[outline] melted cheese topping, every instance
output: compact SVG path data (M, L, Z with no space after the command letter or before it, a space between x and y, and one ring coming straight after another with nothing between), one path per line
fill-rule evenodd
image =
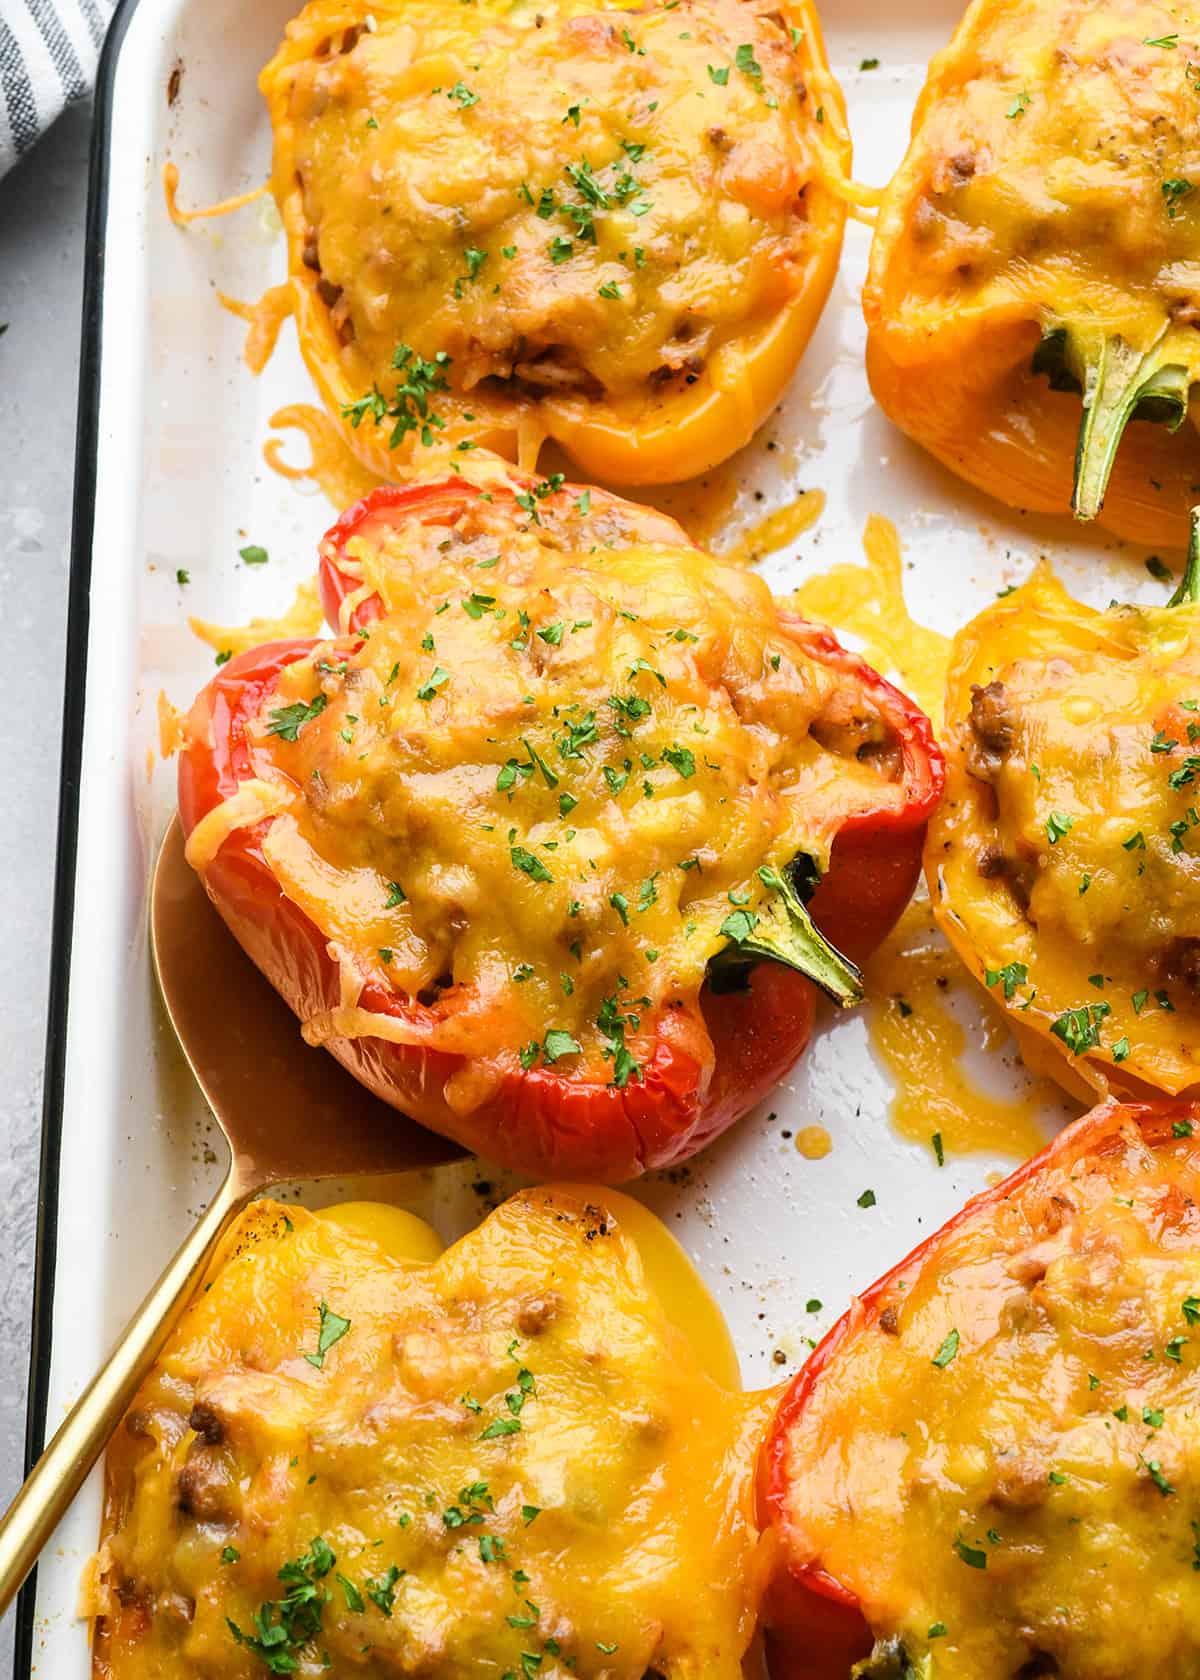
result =
M532 1673L544 1677L738 1676L755 1623L760 1571L754 1512L754 1457L773 1396L741 1397L721 1390L659 1301L624 1222L586 1189L524 1191L431 1264L412 1253L432 1240L413 1220L397 1231L373 1209L321 1218L265 1202L246 1215L221 1269L176 1330L109 1450L105 1532L99 1567L98 1674L126 1677L262 1674L262 1653L237 1642L286 1628L271 1650L293 1657L302 1671L363 1675ZM290 1588L308 1597L306 1612L286 1607Z
M1200 609L1115 607L1099 613L1072 600L1045 566L1023 588L984 611L957 638L949 682L946 795L930 826L926 855L938 920L1021 1026L1039 1028L1096 1088L1131 1075L1174 1093L1200 1078L1200 699Z
M863 531L865 566L842 562L807 580L793 596L797 608L817 622L827 623L852 637L874 668L894 678L905 692L913 696L940 733L946 667L950 646L949 638L913 620L906 603L903 584L903 550L893 521L872 513Z
M323 625L323 612L315 578L303 581L297 588L291 605L283 614L275 617L255 617L246 624L238 626L222 625L192 616L188 621L191 631L221 654L239 654L273 640L317 636Z
M1195 1673L1200 1627L1195 1491L1200 1468L1196 1286L1200 1271L1200 1143L1189 1136L1150 1150L1133 1127L1102 1154L1042 1168L1031 1183L941 1233L931 1253L890 1285L836 1348L788 1433L789 1507L797 1562L814 1559L858 1597L881 1645L864 1673L936 1680L1011 1680L1038 1672L1075 1680L1180 1680Z
M914 143L904 167L904 233L888 250L884 328L899 359L951 319L958 334L985 315L1002 328L1028 320L1052 327L1060 321L1085 334L1119 333L1142 350L1173 322L1169 360L1182 360L1193 379L1200 370L1200 336L1194 331L1200 294L1200 203L1194 139L1200 84L1200 14L1195 7L1152 0L975 0L950 47L936 59L914 121Z
M293 430L302 434L309 446L309 460L302 464L289 463L284 456L284 440L276 435L263 443L263 456L269 466L282 477L295 481L308 480L318 488L339 514L384 482L361 463L348 447L341 429L324 411L310 404L291 404L271 414L269 425L276 431Z
M1013 1097L1001 1097L981 1088L964 1061L971 1042L966 1028L948 1003L964 976L954 953L936 933L928 900L910 903L894 930L864 965L869 1001L866 1012L871 1045L896 1082L890 1113L900 1135L930 1147L939 1163L946 1156L985 1150L1023 1159L1037 1152L1046 1140L1036 1118L1043 1104L1055 1102L1054 1088L1038 1080ZM999 1008L992 1005L981 1027L982 1047L991 1053L1012 1045Z
M544 1056L581 1077L624 1080L631 1071L619 1045L641 1061L664 1022L703 1035L696 1003L708 963L772 904L773 878L802 853L823 869L846 813L903 800L890 731L862 695L791 640L762 581L694 551L650 547L563 553L553 525L512 528L511 514L478 500L453 525L384 527L350 540L346 562L387 605L361 647L321 646L285 671L251 731L254 764L287 777L295 795L263 844L282 889L324 932L357 974L431 1006L387 1030L502 1067ZM312 1039L380 1024L344 1015L309 1023Z
M430 362L440 354L454 391L633 400L688 387L711 362L719 385L736 380L739 365L722 354L771 320L802 288L810 243L808 190L821 168L826 139L804 82L812 45L758 0L671 0L670 6L596 8L591 0L509 5L506 0L313 1L299 15L261 81L276 123L275 190L289 227L302 226L294 258L312 276L341 344L341 376L355 393L397 388L392 354L402 342Z

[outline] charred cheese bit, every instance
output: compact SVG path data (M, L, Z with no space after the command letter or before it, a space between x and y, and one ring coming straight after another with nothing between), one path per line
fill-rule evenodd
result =
M857 1597L878 1644L875 1656L853 1671L862 1680L1008 1680L1043 1674L1070 1680L1178 1680L1193 1673L1200 1640L1197 1509L1200 1450L1197 1361L1200 1356L1200 1143L1189 1135L1148 1148L1135 1125L1086 1156L1046 1164L1033 1179L966 1211L871 1298L870 1310L835 1347L790 1425L786 1444L787 1506L797 1565L811 1558Z
M1200 166L1194 140L1200 85L1200 8L1149 0L975 0L949 47L935 59L914 122L913 145L888 194L873 259L866 300L877 352L893 364L876 387L918 436L930 424L944 454L952 441L933 416L940 407L948 429L956 399L936 387L944 370L952 387L977 390L977 429L990 474L1013 475L1012 496L1020 496L1018 410L1040 427L1039 411L1056 412L1052 391L1071 390L1084 396L1073 506L1083 518L1098 514L1125 425L1133 416L1167 422L1174 431L1187 416L1189 388L1200 373ZM894 384L907 370L925 391L911 403ZM1069 477L1069 435L1052 434ZM965 476L985 480L966 460L973 443L960 436ZM1007 382L1006 370L1018 367L1039 377ZM1141 466L1151 463L1160 439L1135 456ZM1036 474L1035 502L1042 506L1045 486Z
M302 344L327 399L361 429L368 451L468 433L486 440L505 402L601 401L638 422L650 404L705 380L730 391L744 381L743 353L810 284L814 255L839 240L843 215L813 205L842 128L838 102L812 58L820 43L758 0L673 0L639 9L574 0L512 6L499 0L384 0L384 4L314 0L296 18L261 81L275 129L274 188L289 234Z
M1158 609L1114 606L1100 613L1073 600L1044 565L1024 587L983 611L957 638L948 682L947 794L929 829L926 860L935 911L945 932L1021 1030L1024 1046L1042 1034L1059 1053L1046 1067L1068 1083L1102 1090L1132 1078L1175 1094L1200 1079L1200 609L1189 603Z
M662 1020L693 1010L710 961L729 949L750 956L795 898L785 878L795 860L823 871L845 813L901 790L890 731L863 700L864 716L852 716L843 679L792 641L763 582L691 550L639 547L574 556L549 546L534 524L499 549L484 502L457 523L349 540L349 560L382 595L387 610L358 649L334 653L327 643L286 669L251 732L254 760L284 774L296 795L263 844L282 891L372 980L428 1007L385 1026L371 1002L308 1022L309 1040L376 1033L471 1055L477 1072L540 1062L621 1086L637 1073Z
M246 1216L224 1265L177 1329L109 1450L96 1672L117 1680L260 1675L285 1656L303 1673L354 1673L370 1680L405 1674L641 1679L643 1672L736 1679L756 1621L760 1570L754 1494L754 1459L772 1396L740 1396L717 1386L648 1283L636 1244L595 1192L567 1187L523 1192L430 1265L395 1259L352 1222L262 1203Z

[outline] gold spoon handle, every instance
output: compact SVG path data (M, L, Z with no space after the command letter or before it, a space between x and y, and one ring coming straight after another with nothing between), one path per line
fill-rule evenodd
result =
M232 1169L214 1200L144 1300L108 1359L86 1388L36 1463L0 1524L0 1616L6 1611L128 1407L139 1385L201 1277L219 1239L251 1193Z

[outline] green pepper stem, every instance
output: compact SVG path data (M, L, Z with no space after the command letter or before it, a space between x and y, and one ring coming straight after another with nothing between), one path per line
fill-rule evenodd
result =
M757 960L776 961L805 975L841 1007L849 1009L861 1001L863 994L862 972L819 932L790 880L779 875L771 901L755 916L751 929L739 938L731 938L728 946L710 961L710 971L725 972L745 967Z
M901 1640L894 1638L878 1641L869 1657L856 1664L852 1671L851 1680L927 1680L930 1673L932 1660L928 1652L915 1661L910 1659Z
M1192 508L1190 515L1190 534L1186 566L1179 586L1166 604L1171 607L1200 602L1200 506Z
M1080 378L1083 394L1083 412L1077 444L1072 507L1079 520L1091 520L1100 514L1121 439L1130 420L1136 416L1165 424L1173 433L1186 418L1190 378L1187 367L1169 359L1165 344L1169 328L1165 325L1148 350L1138 351L1118 335L1103 335L1085 354L1069 332L1065 349L1066 360Z

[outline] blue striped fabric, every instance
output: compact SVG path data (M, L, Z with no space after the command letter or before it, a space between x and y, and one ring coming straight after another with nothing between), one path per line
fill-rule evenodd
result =
M92 88L101 43L113 10L113 0L0 0L0 177L28 149L68 103L85 98Z

